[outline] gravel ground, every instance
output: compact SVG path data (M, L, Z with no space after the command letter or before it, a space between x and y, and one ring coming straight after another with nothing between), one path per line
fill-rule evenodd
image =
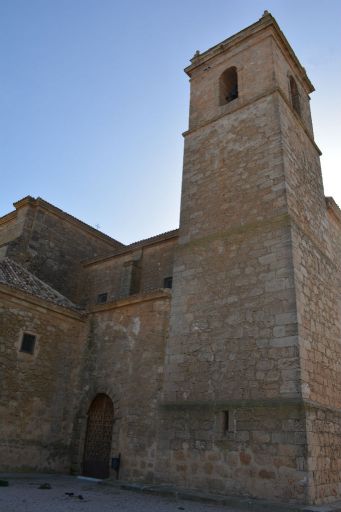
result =
M9 478L9 487L0 487L0 512L123 512L177 512L181 510L188 512L237 512L236 509L219 505L202 503L144 494L127 491L89 481L77 479L76 477L46 475L41 478L27 478L23 477ZM52 489L39 489L40 485L46 483L50 484ZM71 496L65 493L74 493Z

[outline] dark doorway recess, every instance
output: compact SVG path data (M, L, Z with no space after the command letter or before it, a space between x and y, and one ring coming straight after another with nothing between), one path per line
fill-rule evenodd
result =
M112 434L114 418L114 409L112 401L106 394L98 394L91 403L88 413L88 418L84 452L83 469L83 474L87 476L98 478L108 478L110 473L110 462L111 450Z

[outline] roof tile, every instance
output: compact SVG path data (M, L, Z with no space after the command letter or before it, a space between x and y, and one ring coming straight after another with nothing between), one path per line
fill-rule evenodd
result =
M81 311L80 307L76 305L64 296L30 272L22 266L9 258L5 257L0 259L0 283L8 286L12 288L18 289L47 301L72 310Z

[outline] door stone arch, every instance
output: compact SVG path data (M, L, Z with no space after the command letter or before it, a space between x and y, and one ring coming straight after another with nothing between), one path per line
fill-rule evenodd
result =
M112 437L114 418L114 408L113 403L108 395L101 393L96 396L91 403L88 412L87 425L84 448L83 465L83 474L87 476L98 478L108 478L110 474L110 461Z

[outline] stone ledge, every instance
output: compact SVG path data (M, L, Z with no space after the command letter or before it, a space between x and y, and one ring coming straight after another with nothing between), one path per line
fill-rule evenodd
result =
M288 408L297 407L306 409L313 409L320 410L334 414L341 415L341 409L323 404L298 396L278 396L277 398L265 399L260 398L250 399L211 400L191 400L165 401L160 403L160 407L165 410L203 409L209 409L214 411L218 411L229 408L241 408L245 409L262 408Z
M164 402L160 404L161 408L166 409L188 409L204 408L216 410L220 410L224 408L253 408L258 407L262 408L281 407L301 407L305 404L301 397L297 396L291 397L280 397L272 399L242 399L220 400L211 401L209 400L202 400L174 401Z
M263 93L245 102L240 102L234 105L232 101L228 109L208 120L196 126L194 126L182 133L183 137L186 137L207 126L208 126L226 116L239 110L246 108L255 103L265 98L273 95L277 93L282 99L289 109L289 110L301 127L305 133L308 139L315 149L320 157L322 153L320 149L317 145L313 137L308 130L300 117L293 109L281 87L277 86L272 87Z
M197 238L190 238L187 236L179 240L178 250L186 249L191 246L200 246L211 243L217 240L227 240L233 237L243 234L252 237L259 236L259 230L266 229L275 229L283 227L289 227L290 229L292 219L288 213L279 213L278 215L270 216L260 220L232 226L227 230L218 232L210 233L204 236Z
M102 304L98 304L94 305L89 309L88 313L96 313L113 309L115 309L134 304L162 299L171 299L171 290L167 288L164 289L159 289L148 292L133 295L110 302Z

